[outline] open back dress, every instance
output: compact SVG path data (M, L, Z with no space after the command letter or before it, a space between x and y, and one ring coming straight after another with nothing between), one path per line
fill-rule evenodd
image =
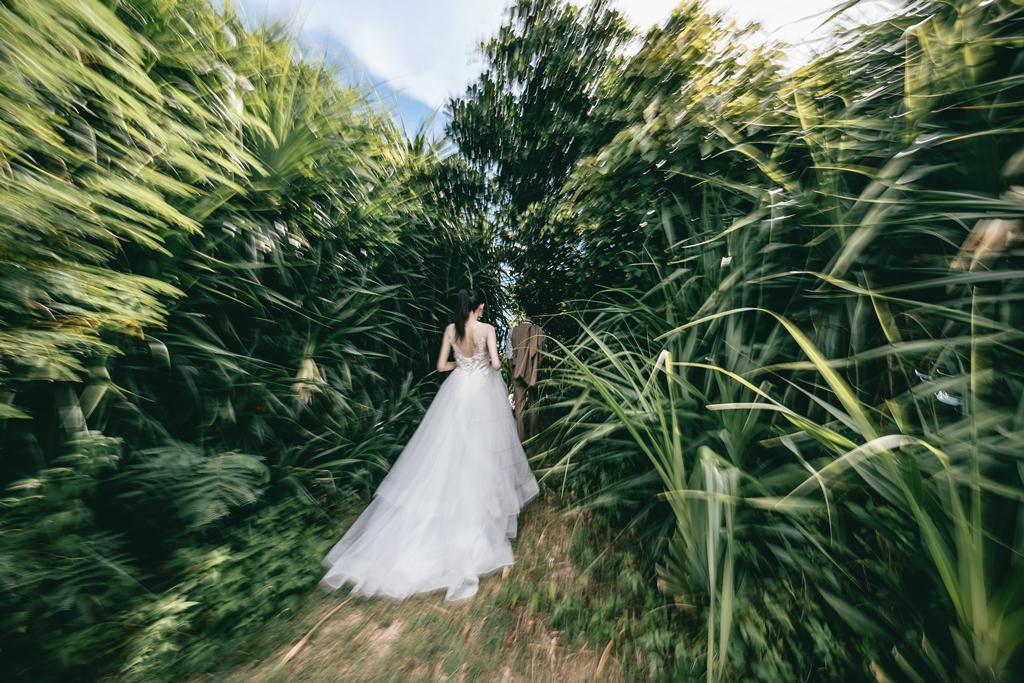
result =
M325 558L328 570L321 583L333 590L350 583L354 593L400 599L419 593L446 590L446 600L464 599L476 594L479 576L514 564L510 540L517 532L517 517L524 504L538 494L538 487L521 447L502 375L491 367L485 338L478 343L472 356L467 358L451 338L457 366L441 386L422 421L374 495L372 502Z

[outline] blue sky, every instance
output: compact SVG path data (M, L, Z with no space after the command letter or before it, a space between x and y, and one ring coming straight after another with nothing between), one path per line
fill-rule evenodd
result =
M480 71L477 45L495 33L501 23L507 0L239 0L247 14L254 18L290 19L298 24L311 42L322 43L326 38L333 57L350 68L353 75L372 85L386 98L393 97L408 128L413 132L432 112L440 110L451 95L461 93ZM836 4L838 0L706 0L709 6L729 13L742 23L756 21L774 38L796 44L805 44L823 14ZM644 30L664 20L680 0L614 0L614 4L635 24ZM862 14L878 18L888 11L884 1L863 2ZM435 130L441 126L440 113Z

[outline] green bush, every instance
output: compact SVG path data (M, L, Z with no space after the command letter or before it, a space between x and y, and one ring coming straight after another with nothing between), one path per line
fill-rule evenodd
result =
M165 680L185 676L220 666L240 650L245 650L260 625L267 619L294 611L316 586L322 575L321 561L337 538L337 529L321 513L293 496L265 505L249 515L236 519L223 533L219 545L181 545L159 572L177 583L141 605L127 622L136 624L126 644L124 680Z
M100 478L117 466L122 448L117 440L94 433L83 433L69 443L69 452L32 478L13 483L0 503L1 554L0 573L0 630L4 635L4 669L13 680L57 680L65 676L79 677L101 665L107 655L119 647L123 630L109 626L124 618L126 609L144 593L124 539L100 527L90 506L95 498Z
M119 675L152 681L193 673L224 660L262 620L291 608L317 582L322 556L337 533L331 518L371 491L397 455L438 380L430 373L452 293L469 282L488 290L495 311L503 302L484 208L477 199L483 177L438 142L407 136L325 64L304 58L293 30L278 24L250 28L233 8L216 9L205 0L18 1L0 6L0 153L2 159L0 239L0 490L5 490L0 531L0 679L49 681Z
M901 681L1016 680L1024 662L1019 523L1023 480L1016 456L1023 440L1019 287L1022 237L1022 15L1018 2L907 2L888 20L867 26L845 21L811 63L790 72L781 68L779 46L760 46L751 27L739 27L693 3L684 3L613 68L573 74L593 100L583 120L549 117L535 146L493 156L497 178L565 131L590 134L563 183L551 184L525 208L515 204L515 186L498 187L495 212L518 215L507 239L521 245L517 289L565 303L547 365L548 479L631 526L648 560L645 581L659 585L691 620L676 632L679 651L696 660L689 672L706 680L843 680L871 676ZM519 102L522 121L545 113L524 97L536 83L508 85L491 78L507 66L492 45L490 69L452 113L490 112L452 125L484 130L497 150L517 139L496 103ZM523 33L513 66L557 63L558 56L530 41L544 30L522 19L504 29L495 45ZM518 17L576 16L566 4L526 0L516 5ZM558 265L562 289L538 276L550 245L572 245ZM580 44L611 57L615 48L578 13ZM470 138L467 159L479 152Z

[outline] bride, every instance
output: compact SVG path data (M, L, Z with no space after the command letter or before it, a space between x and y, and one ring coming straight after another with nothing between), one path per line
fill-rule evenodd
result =
M334 590L350 582L355 593L401 599L417 593L446 589L449 602L474 596L480 575L514 564L509 538L516 535L517 516L522 506L539 492L520 443L502 379L493 326L479 321L484 309L483 295L471 289L460 290L452 324L445 329L437 364L438 372L454 371L442 385L416 431L374 495L374 500L324 559L329 568L321 583Z

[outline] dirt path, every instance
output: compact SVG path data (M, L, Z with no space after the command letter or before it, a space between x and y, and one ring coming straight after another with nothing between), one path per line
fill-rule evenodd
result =
M619 663L610 645L566 644L563 633L548 628L550 615L536 610L538 591L551 596L576 593L587 585L569 557L569 542L583 520L559 514L549 500L531 502L521 519L519 538L514 544L516 563L507 576L496 574L483 579L476 597L456 604L445 603L441 592L400 602L334 595L319 591L310 597L298 616L269 623L245 657L251 663L220 674L203 677L194 683L219 683L300 681L304 683L450 681L511 683L518 682L622 680ZM289 658L289 653L312 630L308 640Z

